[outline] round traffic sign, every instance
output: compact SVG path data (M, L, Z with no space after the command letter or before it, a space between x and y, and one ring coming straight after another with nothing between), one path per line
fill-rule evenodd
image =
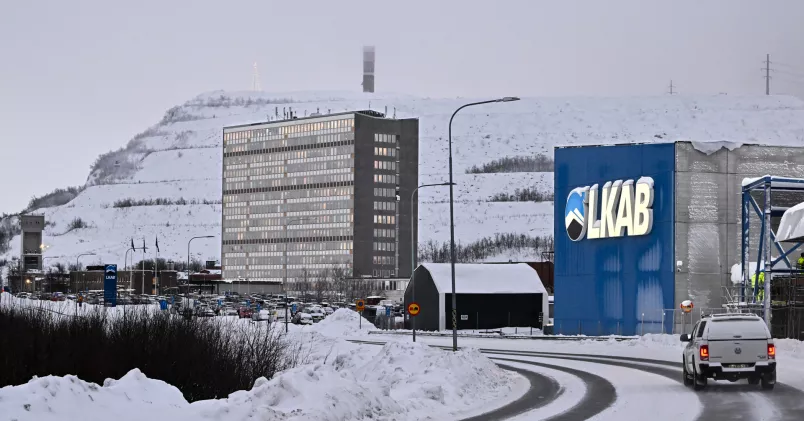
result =
M692 301L690 300L684 300L680 305L681 310L685 313L690 313L692 310L694 306Z
M356 302L356 310L362 312L365 308L365 304L364 300L360 299L359 298Z
M417 303L413 302L408 305L407 310L408 310L408 314L412 316L416 316L420 311L420 307Z

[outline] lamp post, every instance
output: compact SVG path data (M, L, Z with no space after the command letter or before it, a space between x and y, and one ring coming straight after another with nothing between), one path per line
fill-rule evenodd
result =
M457 351L457 321L455 275L455 267L456 259L454 233L454 217L453 168L452 147L451 130L452 122L456 114L461 110L468 107L485 104L501 102L509 102L518 101L519 97L504 97L497 99L470 103L463 105L454 111L450 119L448 129L449 155L449 164L450 210L450 256L451 270L452 316L453 338L453 351Z
M190 277L190 246L191 242L195 239L204 238L215 238L211 234L206 236L196 236L191 238L188 242L187 266L187 288L185 296L187 300L187 308L189 309L190 304L189 299Z
M412 293L411 301L415 302L415 283L413 278L416 266L416 233L414 216L414 203L413 198L420 188L440 186L451 186L453 183L446 182L444 183L425 184L419 186L414 189L411 195L411 211L410 215L411 223L411 273ZM407 316L411 318L413 343L416 341L415 317Z
M287 251L288 247L288 226L294 223L302 222L311 220L313 218L306 218L303 217L299 218L291 218L286 220L284 226L284 278L282 286L285 294L285 329L288 334L288 305L289 305L286 286L287 282L288 274L288 255Z
M88 256L92 255L93 256L97 254L91 252L89 253L85 253L79 254L76 258L76 265L75 267L77 272L79 269L79 261L80 257L84 256ZM86 286L84 274L82 274L83 284L84 290L86 290ZM77 283L77 278L76 281Z

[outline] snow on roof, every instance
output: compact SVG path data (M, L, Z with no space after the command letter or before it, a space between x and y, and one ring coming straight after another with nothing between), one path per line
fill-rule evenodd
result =
M536 271L528 265L523 263L514 264L455 264L456 284L456 292L466 294L482 294L505 293L510 294L525 293L529 294L536 293L548 294ZM439 293L450 293L452 289L451 284L451 269L449 263L422 263L421 265L430 273Z
M800 203L785 211L781 219L779 227L776 236L778 241L795 241L797 242L804 241L804 203Z

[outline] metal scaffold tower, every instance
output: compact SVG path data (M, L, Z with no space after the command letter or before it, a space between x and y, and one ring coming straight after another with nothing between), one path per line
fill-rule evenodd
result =
M788 317L771 325L771 313L777 310L788 310L798 305L796 285L800 282L804 288L804 272L798 268L795 257L790 258L793 252L800 249L801 243L793 243L787 251L777 237L777 233L773 230L774 221L781 217L785 211L795 204L804 201L804 179L770 176L769 175L744 182L742 188L742 205L741 254L742 282L740 288L740 301L747 306L760 310L766 322L773 332L775 326L784 326L800 325L789 320L804 313L796 311L784 311ZM750 239L752 231L751 218L754 214L759 220L759 238L757 246L753 249L756 253L756 261L752 262L751 256L752 252ZM782 336L800 335L800 329L786 329ZM752 282L752 278L758 280L765 278L763 289L759 290L761 282ZM756 262L755 268L750 266Z

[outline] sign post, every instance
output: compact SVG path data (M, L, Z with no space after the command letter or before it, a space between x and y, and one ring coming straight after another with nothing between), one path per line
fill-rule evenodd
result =
M117 264L108 264L105 266L104 283L104 306L111 307L116 307L117 295Z
M362 299L358 299L355 306L356 310L359 314L359 328L362 329L362 312L364 311L365 307L365 301Z
M411 302L407 307L407 312L409 316L413 318L414 317L419 314L420 310L420 306L415 302ZM415 320L412 324L413 330L413 341L414 343L416 339L415 332Z

